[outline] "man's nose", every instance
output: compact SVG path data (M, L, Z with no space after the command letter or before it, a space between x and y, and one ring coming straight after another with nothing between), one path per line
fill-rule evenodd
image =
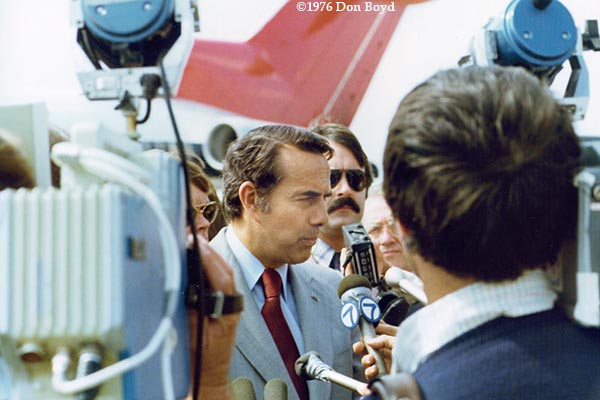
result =
M202 213L198 213L198 214L195 220L196 227L198 230L199 231L202 229L208 229L210 225L210 222L206 219Z
M353 192L353 191L348 182L346 178L346 174L344 173L341 178L339 182L334 189L336 193L336 196L341 197L341 196L349 194Z
M329 217L327 211L327 207L324 200L323 199L317 207L316 206L316 211L311 221L311 225L320 227L327 224L329 219Z
M394 235L390 232L390 228L385 223L382 228L381 233L379 239L380 244L388 244L392 243L396 240L395 239Z

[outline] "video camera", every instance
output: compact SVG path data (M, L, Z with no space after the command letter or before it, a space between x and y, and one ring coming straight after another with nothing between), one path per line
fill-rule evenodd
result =
M96 123L82 123L70 130L70 141L57 144L52 150L52 158L61 168L61 188L5 190L0 195L0 399L172 399L185 397L190 390L188 319L184 305L189 274L186 268L186 222L185 181L180 162L162 151L144 152L135 132L137 110L134 99L163 95L169 100L169 83L177 83L177 69L185 63L185 56L171 69L161 63L179 39L192 42L185 28L193 17L195 0L119 1L76 0L71 2L73 20L78 29L78 41L96 70L79 75L83 91L91 100L120 99L126 117L133 120L126 132L113 132ZM146 90L151 85L155 90L149 95ZM148 85L147 76L156 77Z
M597 21L587 20L584 32L580 34L569 11L557 0L512 0L502 13L489 21L480 32L473 37L470 54L459 61L459 65L488 65L521 66L552 86L559 71L563 70L563 64L568 61L571 71L565 91L558 101L570 111L574 120L584 119L589 99L589 74L582 52L588 50L600 51L600 39ZM600 220L599 216L600 206L600 142L596 139L582 138L582 147L585 159L582 171L575 177L574 184L578 191L578 212L577 231L561 253L558 262L547 270L552 284L559 294L559 302L571 317L583 325L600 327Z
M470 53L459 60L460 66L476 65L483 66L495 64L505 66L521 66L551 85L568 60L571 71L568 82L563 94L558 100L571 111L574 121L583 119L587 110L589 95L589 73L582 52L588 50L600 51L600 38L598 34L598 23L594 20L587 20L584 32L580 34L568 9L559 0L512 0L500 14L490 19L487 23L472 39Z
M346 249L348 251L347 255L351 260L355 269L355 273L366 277L369 281L372 287L377 287L381 285L376 259L374 247L368 234L362 223L356 223L342 226L342 230Z
M375 288L377 292L375 298L382 312L382 318L386 323L398 326L408 314L411 304L403 294L393 289L390 285L386 284L384 277L380 276L378 270L374 246L362 222L342 226L344 240L347 251L347 259L343 264L344 266L352 262L356 273L368 279L372 288Z

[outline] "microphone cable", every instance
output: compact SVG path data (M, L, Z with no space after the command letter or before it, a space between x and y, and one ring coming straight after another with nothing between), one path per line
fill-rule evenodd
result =
M206 289L204 273L201 262L198 240L195 233L196 229L192 212L189 177L184 146L177 125L172 107L170 89L162 58L159 63L165 99L170 119L175 135L176 143L184 174L184 180L186 207L186 220L192 231L192 255L187 266L187 277L188 283L186 289L186 300L192 296L194 301L198 305L197 309L199 314L197 321L197 329L195 338L193 339L196 345L196 353L193 355L195 368L192 380L192 396L193 400L199 400L200 376L202 353L202 342L203 324L206 306L204 293Z

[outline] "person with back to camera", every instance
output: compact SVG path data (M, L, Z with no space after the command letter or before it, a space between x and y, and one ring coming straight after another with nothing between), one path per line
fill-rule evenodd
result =
M391 124L384 157L384 188L387 201L398 218L404 233L405 259L423 281L429 304L400 324L395 341L383 336L370 340L369 344L389 355L392 350L391 371L413 374L424 399L600 399L600 330L578 326L555 307L556 293L550 288L543 267L556 261L558 253L576 223L577 199L573 179L579 167L580 147L569 114L554 98L546 86L523 69L492 66L457 69L440 72L415 88L403 99ZM362 358L368 376L373 376L377 369L369 355ZM356 342L354 351L363 351L363 345Z

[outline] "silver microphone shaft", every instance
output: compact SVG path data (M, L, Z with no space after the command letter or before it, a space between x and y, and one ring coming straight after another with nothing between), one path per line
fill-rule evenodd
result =
M311 352L305 367L305 372L310 378L333 383L351 390L360 394L363 394L367 386L366 384L337 372L331 367L323 362L320 358L317 353Z

